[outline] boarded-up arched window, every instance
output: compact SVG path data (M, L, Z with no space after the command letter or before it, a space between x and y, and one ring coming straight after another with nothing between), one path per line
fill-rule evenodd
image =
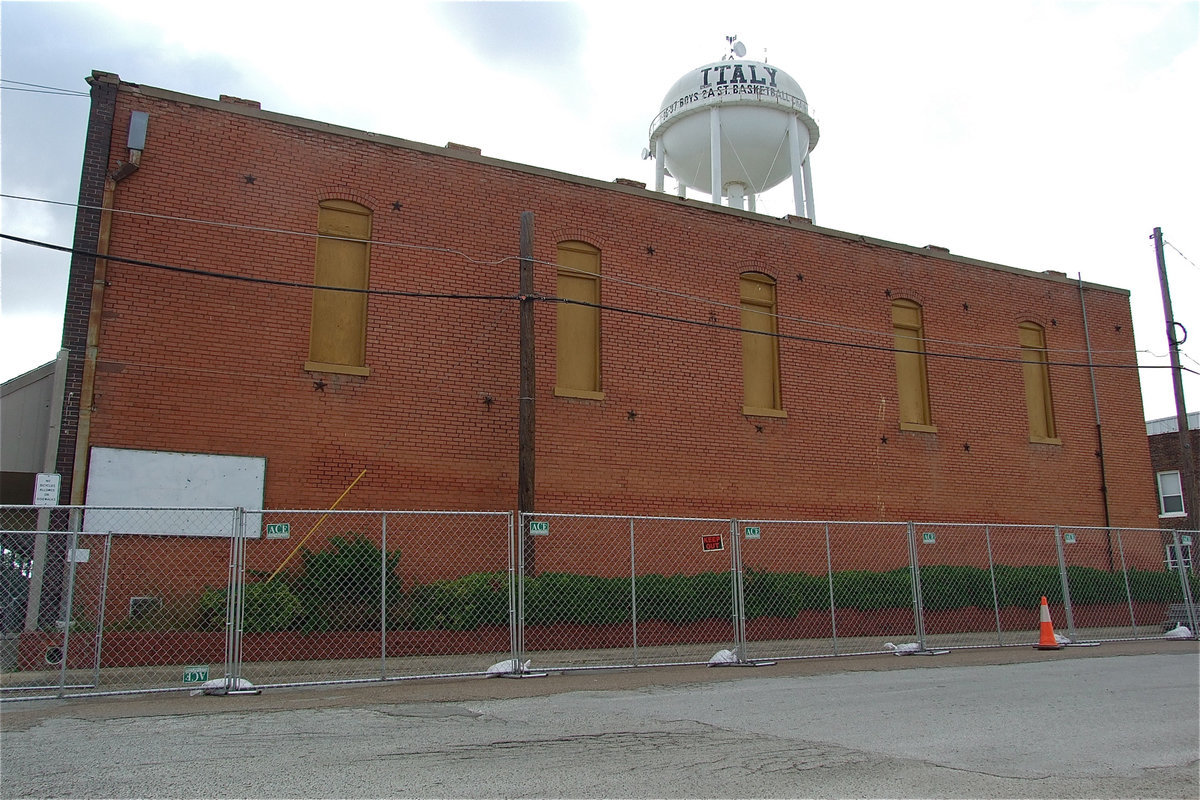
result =
M765 274L750 272L740 276L740 293L744 402L743 413L753 415L784 416L781 394L779 364L779 348L776 309L776 285L774 280Z
M1019 325L1019 335L1027 412L1031 442L1058 443L1053 411L1044 327L1032 322L1024 322Z
M900 428L904 430L936 431L932 421L929 397L925 350L922 308L919 304L910 300L901 299L892 302L892 314Z
M558 244L557 297L570 302L557 303L556 360L556 395L597 399L603 399L600 364L601 342L600 315L600 250L581 241L565 241Z
M365 348L367 297L365 291L342 291L315 289L313 295L309 359L304 368L311 370L366 375ZM319 286L364 290L368 288L369 244L371 233L371 214L369 209L353 202L341 200L328 200L320 202L314 283Z

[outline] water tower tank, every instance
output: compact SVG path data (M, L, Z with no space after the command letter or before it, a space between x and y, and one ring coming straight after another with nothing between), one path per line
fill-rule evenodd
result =
M808 157L819 137L819 128L810 113L805 93L790 75L767 63L740 58L746 49L737 42L730 57L689 71L674 84L664 98L661 110L650 127L650 145L646 153L656 158L656 189L661 192L665 172L679 181L681 197L685 186L710 195L718 205L727 196L731 206L743 207L743 198L748 198L753 211L755 196L792 177L797 214L813 219L812 193Z

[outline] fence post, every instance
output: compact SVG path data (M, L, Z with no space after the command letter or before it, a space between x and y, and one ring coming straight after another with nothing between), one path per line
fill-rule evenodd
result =
M636 566L635 525L635 520L631 517L629 521L630 549L631 591L631 614L633 663L636 667L638 663L638 626L636 580L637 575Z
M731 591L732 608L734 627L734 644L737 663L743 663L747 662L745 626L745 604L741 554L740 525L737 519L730 519L730 526L731 549L730 549L732 586Z
M824 528L827 563L827 585L830 605L831 627L833 654L838 656L837 618L836 609L836 602L834 592L830 534L830 524L826 521Z
M67 553L68 566L67 571L67 584L62 615L64 630L61 652L62 656L59 672L59 687L60 697L65 694L66 684L66 674L69 657L69 646L72 623L73 605L73 599L75 584L78 537L82 527L82 514L80 508L72 508L70 512L70 538Z
M111 550L112 532L108 531L105 538L105 545L102 570L97 629L94 657L93 679L92 683L93 687L99 687L103 638L104 632Z
M1184 565L1183 552L1180 540L1180 534L1178 530L1173 530L1173 544L1176 568L1181 585L1186 611L1193 636L1200 637L1200 627L1198 627L1198 619L1189 581L1187 577L1187 571Z
M989 573L993 598L993 605L997 631L997 645L1002 647L1002 626L999 611L999 604L998 593L995 574L995 569L990 532L990 525L985 525L985 539L987 548L989 563Z
M517 532L513 530L512 520L510 516L510 584L510 616L513 621L510 635L514 660L518 668L524 659L524 582L525 572L524 545L528 523L525 512L520 511L517 517Z
M230 571L227 592L225 684L224 690L227 695L240 689L241 678L242 638L244 623L245 601L245 542L244 509L240 507L232 509L232 524L230 550Z
M1073 615L1073 608L1070 594L1069 581L1066 565L1060 526L1056 524L1054 528L1054 535L1059 565L1061 586L1069 638L1077 639Z
M926 650L923 616L923 600L917 549L915 539L915 524L910 521L907 525L907 535L910 560L910 570L914 615L914 621L920 651Z
M387 567L388 556L387 543L387 514L383 513L381 517L381 568L380 583L381 591L380 602L381 616L380 621L381 675L381 680L386 680L387 676L387 606L388 598L386 593L388 572Z
M1120 557L1123 581L1125 588L1130 619L1134 638L1138 637L1136 618L1132 598L1132 593L1129 581L1129 577L1127 563L1125 559L1123 545L1123 539L1121 535L1121 529L1116 529L1117 535L1118 552Z

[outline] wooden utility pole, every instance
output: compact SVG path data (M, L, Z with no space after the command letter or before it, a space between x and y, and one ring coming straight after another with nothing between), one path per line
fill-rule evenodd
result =
M535 406L536 388L534 310L534 279L533 256L534 214L527 211L520 215L520 276L519 280L520 312L520 354L519 421L518 510L521 516L535 511ZM528 522L521 517L519 538L525 575L533 575L535 562L533 541L528 532Z
M1181 488L1187 517L1186 528L1191 531L1199 528L1200 513L1197 508L1200 498L1187 421L1187 415L1179 356L1179 340L1176 334L1178 324L1174 321L1167 277L1161 228L1155 227L1152 236L1154 242L1165 317L1178 426Z

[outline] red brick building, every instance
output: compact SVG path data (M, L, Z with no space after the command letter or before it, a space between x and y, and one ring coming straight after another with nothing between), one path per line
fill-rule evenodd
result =
M1183 462L1182 447L1177 417L1147 421L1147 430L1151 461L1158 498L1159 527L1166 529L1185 530L1196 531L1196 498L1188 496L1188 475ZM1200 414L1194 412L1187 415L1187 433L1192 461L1192 474L1200 474ZM1188 566L1192 566L1192 546L1185 546L1184 560ZM1167 560L1172 562L1173 558L1168 550Z
M975 260L934 247L915 247L657 193L629 181L604 182L503 161L462 146L431 146L264 111L248 100L193 98L95 73L64 335L72 359L59 461L66 502L88 500L88 460L97 449L263 458L262 504L270 508L325 508L365 469L345 508L508 510L517 506L521 214L532 211L536 374L536 508L541 511L803 519L963 521L1157 527L1127 291ZM370 291L313 290L313 284Z

